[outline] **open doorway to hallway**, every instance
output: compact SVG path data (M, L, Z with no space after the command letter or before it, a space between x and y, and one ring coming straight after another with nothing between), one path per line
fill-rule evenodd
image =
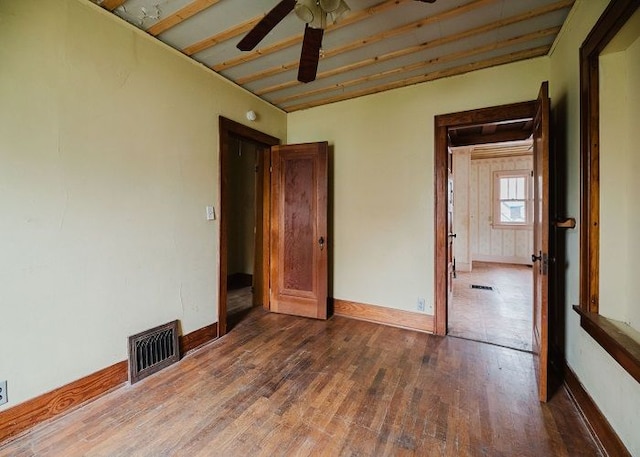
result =
M533 250L533 163L532 124L531 119L516 119L509 121L451 129L449 133L453 188L453 233L451 237L455 271L449 311L448 335L495 344L521 350L532 351L533 302L533 276L531 266L531 254Z
M262 193L258 186L259 154L260 146L256 143L238 136L230 136L229 153L225 164L227 176L229 212L227 222L228 226L227 245L227 298L226 309L228 330L232 328L254 306L260 303L255 293L257 289L256 262L262 260L257 258L257 244L258 222L261 217L261 208L257 202L262 199Z
M220 136L220 236L218 315L219 336L224 335L251 307L261 305L269 310L269 202L269 177L270 147L280 143L279 139L220 116L219 122Z

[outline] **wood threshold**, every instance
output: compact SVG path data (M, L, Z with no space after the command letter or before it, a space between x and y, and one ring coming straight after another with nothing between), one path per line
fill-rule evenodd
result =
M98 371L32 399L0 412L0 443L13 439L41 423L70 411L109 392L126 384L128 380L128 361L125 360ZM181 356L209 342L218 338L218 323L216 322L180 337Z
M333 299L334 315L401 328L420 332L433 333L434 329L434 325L433 316L425 314L360 303L345 300Z
M575 304L573 308L580 316L580 325L594 340L598 342L607 353L615 360L638 382L640 382L640 344L625 333L609 319L602 316L597 313L585 311Z
M586 391L575 374L565 362L565 388L582 416L592 436L604 455L613 457L614 456L626 457L631 455L593 400Z
M87 402L105 394L112 390L125 384L128 379L128 361L122 361L49 392L17 405L0 413L0 443L13 438L39 424L76 408Z

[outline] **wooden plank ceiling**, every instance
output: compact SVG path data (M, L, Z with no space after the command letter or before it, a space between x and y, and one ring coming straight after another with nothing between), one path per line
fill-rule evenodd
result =
M438 0L433 4L410 0L345 0L352 11L340 21L326 27L316 81L304 84L296 80L304 24L292 11L253 51L241 52L236 47L237 42L280 0L92 0L101 6L283 110L290 112L396 88L547 54L575 0Z

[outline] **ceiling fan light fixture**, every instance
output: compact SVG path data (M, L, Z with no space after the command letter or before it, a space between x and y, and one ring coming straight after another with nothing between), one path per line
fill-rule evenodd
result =
M314 18L314 20L308 25L312 28L319 29L325 29L327 24L327 15L324 11L320 11Z
M341 0L319 0L320 7L321 7L324 12L330 13L338 9L341 3Z
M335 10L328 13L332 23L335 23L342 19L344 16L350 12L350 8L349 7L344 0L341 0L338 7Z
M323 15L322 11L316 0L297 0L294 10L299 19L306 23L310 24L316 20L318 20L319 16Z

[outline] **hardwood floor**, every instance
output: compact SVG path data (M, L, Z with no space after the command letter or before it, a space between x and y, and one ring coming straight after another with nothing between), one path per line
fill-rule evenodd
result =
M249 287L245 287L231 290L228 291L227 296L227 314L230 315L235 314L239 312L246 311L252 307L252 303L253 297L252 293L252 289L249 285Z
M528 351L532 351L532 296L533 292L531 268L527 266L481 262L473 262L473 270L469 272L458 272L454 282L453 300L449 308L449 321L448 334L451 335ZM494 290L471 289L472 284L491 286Z
M461 339L441 337L338 317L323 321L272 314L255 307L234 331L190 354L177 364L138 383L115 391L0 448L0 456L268 456L587 456L601 455L563 389L547 404L538 403L531 354Z

